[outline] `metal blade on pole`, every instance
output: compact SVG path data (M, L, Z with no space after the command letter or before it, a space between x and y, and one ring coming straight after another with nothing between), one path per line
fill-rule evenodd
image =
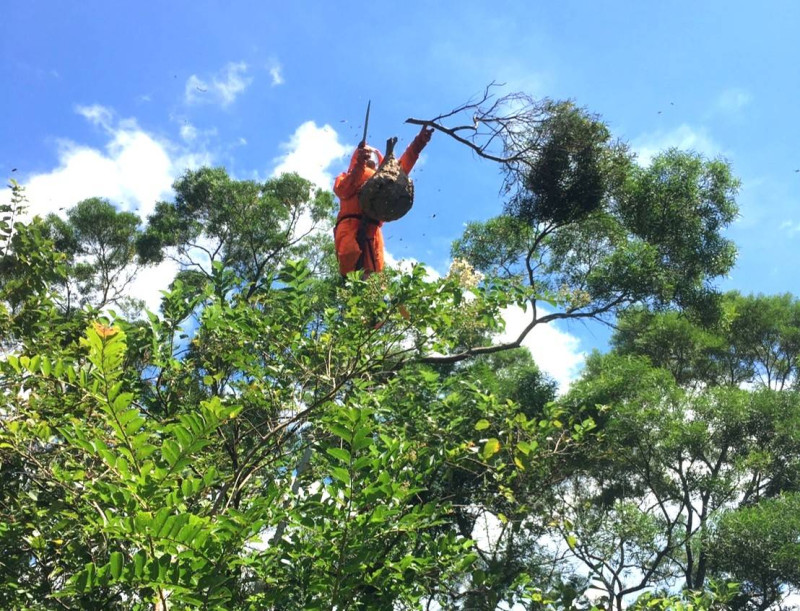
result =
M362 148L366 145L367 134L370 112L371 100L369 100L366 112L366 117L365 117L363 134L361 142L359 143L359 147Z

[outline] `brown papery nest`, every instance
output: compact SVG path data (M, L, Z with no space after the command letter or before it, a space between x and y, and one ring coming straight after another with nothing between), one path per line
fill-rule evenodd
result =
M359 203L364 213L371 218L385 222L399 219L407 213L413 205L414 187L412 181L404 171L394 156L394 147L397 141L395 136L387 141L386 154L383 161L377 171L362 187L359 196Z

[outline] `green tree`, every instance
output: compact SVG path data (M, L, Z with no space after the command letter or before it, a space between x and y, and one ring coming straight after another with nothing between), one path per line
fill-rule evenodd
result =
M680 321L673 313L655 314L636 312L624 325L615 342L624 351L590 358L583 380L565 398L566 405L596 406L595 417L601 431L600 444L587 453L583 468L562 488L560 533L574 555L605 588L609 604L618 609L634 593L678 578L687 590L702 590L711 578L742 580L752 565L736 525L750 516L760 515L763 532L798 534L793 525L768 521L778 515L767 510L774 497L797 490L800 455L797 394L761 386L751 392L729 384L715 385L714 368L686 366L695 362L709 362L697 348L713 347L712 354L727 353L720 341L708 341L709 334ZM795 583L788 573L763 572L749 580L743 594L768 606L778 601L786 587ZM764 554L776 553L774 560L761 559L770 567L786 553L776 546L764 549ZM671 343L667 351L659 349L667 337L690 339ZM711 370L713 375L703 384L697 373ZM639 337L630 332L634 327L644 331ZM653 368L651 358L666 368ZM767 503L762 513L755 508Z
M51 287L64 281L66 274L65 255L56 251L52 242L47 237L47 226L38 218L27 224L17 220L27 206L24 189L13 180L10 186L12 190L11 204L0 211L0 237L3 241L3 250L0 256L0 347L5 351L18 349L22 346L45 345L52 337L52 318L58 316L54 310L55 296Z
M797 541L800 530L800 497L796 491L773 498L764 499L723 515L713 534L713 570L741 584L739 595L733 604L740 609L767 609L782 599L788 588L800 588L800 548Z
M759 386L781 390L788 389L797 383L800 352L800 300L789 294L770 296L743 296L732 292L727 305L728 318L726 330L731 342L752 372L751 382Z
M727 385L736 386L746 383L755 386L783 390L792 388L797 380L800 345L798 337L800 326L800 301L788 294L772 296L756 295L745 296L733 291L720 297L720 318L711 325L702 326L678 311L660 313L644 308L632 309L621 316L617 324L618 330L612 341L616 350L621 353L646 355L655 366L668 369L680 385Z
M10 349L0 364L5 392L0 400L0 540L3 552L0 603L7 608L414 609L436 603L445 608L488 608L519 602L533 608L567 608L585 591L585 578L569 573L563 549L554 556L546 538L561 525L567 546L577 554L593 531L556 502L578 481L600 481L611 535L634 534L638 566L663 568L653 552L676 566L695 551L696 526L676 525L666 553L659 532L667 519L641 512L635 495L618 486L645 464L626 450L655 442L639 413L642 401L660 402L667 390L671 409L650 412L665 427L688 413L689 394L649 364L587 382L562 402L525 352L513 352L533 326L565 318L596 318L637 302L714 312L713 279L730 268L734 249L720 234L733 217L736 182L725 164L671 151L643 170L600 120L570 103L543 101L522 110L511 116L477 115L478 124L500 127L507 206L502 216L470 226L453 248L459 259L446 277L427 282L423 268L341 280L332 265L330 237L313 231L331 219L332 197L292 174L262 182L233 180L222 168L186 172L175 184L175 201L158 203L144 230L100 200L84 201L62 221L17 226L2 261L4 323ZM752 500L788 487L792 465L777 478L776 463L748 452L755 442L722 450L721 432L741 425L743 395L705 394L690 405L714 433L708 441L693 428L667 437L696 463L734 452L746 464L724 462L724 477L753 476ZM125 313L58 307L66 280L110 305L126 265L157 262L167 256L182 266L158 313L127 321ZM503 327L502 310L512 305L527 306L532 322L516 341L493 345L490 338ZM761 439L788 450L794 442L780 408L762 419ZM475 541L475 523L482 514L496 521L499 532L489 546ZM622 391L634 372L646 375L642 392ZM729 498L713 487L710 509ZM439 119L434 126L472 145ZM704 586L696 564L687 574ZM75 275L88 259L92 273Z
M273 274L290 258L308 257L321 265L319 243L313 231L330 218L333 208L332 193L313 188L311 183L295 174L287 174L263 182L231 179L223 168L203 168L195 171L188 171L172 185L176 194L174 202L159 202L148 220L147 228L138 241L139 256L145 261L156 262L168 257L179 263L187 281L201 282L196 275L209 276L215 262L232 271L246 283L248 295L252 296L258 288L271 280Z
M341 308L326 308L321 317L307 290L314 281L304 265L288 265L275 288L258 293L257 305L219 286L208 286L195 349L180 360L154 361L162 377L146 395L125 370L129 323L95 323L57 359L49 353L12 357L3 365L12 389L30 388L29 395L8 394L0 444L17 486L4 488L5 519L19 548L5 578L4 600L12 606L33 601L82 607L147 608L151 603L208 608L248 608L249 604L280 608L415 608L421 599L447 598L476 560L470 539L445 526L453 520L454 499L437 495L440 478L458 466L484 465L485 477L505 479L507 469L531 468L553 451L543 437L556 429L547 417L520 418L458 377L443 381L423 366L394 367L407 322L400 314L377 331L363 322L367 302L386 303L369 282L342 289ZM431 287L420 272L396 279L389 292L405 291L407 306L425 328L450 306L459 287L447 279ZM476 429L471 413L498 423L488 439L465 440L455 427ZM170 341L166 323L153 316L150 329L154 355L170 353L157 344ZM164 379L182 381L192 390L159 405ZM420 404L411 388L430 388L428 404ZM227 347L215 362L205 360L214 345ZM452 414L457 405L465 411L464 420L454 423ZM408 431L410 414L418 424L418 431ZM309 446L313 449L302 468L302 457ZM166 303L180 300L174 291Z
M67 314L88 304L100 310L110 306L126 307L132 311L141 308L141 303L131 298L130 287L139 269L136 260L136 242L140 234L140 221L137 215L127 212L119 212L109 201L98 198L90 198L80 202L67 211L66 220L52 214L45 219L48 237L53 240L56 250L64 255L68 273L62 284L60 306Z
M532 317L517 339L503 346L469 345L458 353L430 360L449 362L519 346L524 337L537 325L561 319L593 319L611 315L637 303L688 308L710 320L718 313L717 297L711 282L731 268L735 258L735 246L721 234L738 213L734 197L739 185L724 160L707 160L698 155L672 150L659 154L647 168L638 166L624 144L613 140L607 126L597 117L569 102L537 101L516 93L496 100L487 92L483 99L429 120L408 119L413 123L429 125L468 146L478 154L499 163L505 179L503 191L507 198L503 215L487 221L469 223L462 238L456 241L451 252L494 280L502 280L515 289L518 304L525 306ZM463 115L471 116L476 124L451 126ZM502 150L491 152L496 144Z

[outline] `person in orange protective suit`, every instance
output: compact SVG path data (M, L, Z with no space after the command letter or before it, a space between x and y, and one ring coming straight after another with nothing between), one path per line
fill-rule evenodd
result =
M364 215L359 203L359 193L361 188L376 171L378 165L383 161L383 157L378 150L364 144L357 148L352 156L348 170L335 178L334 192L340 199L340 208L334 230L335 248L339 264L340 272L343 276L353 271L363 270L365 277L374 272L382 271L384 267L384 244L381 228L383 222L368 218ZM432 136L433 128L423 127L399 159L399 164L406 173L410 173L420 154ZM377 157L377 165L373 156Z

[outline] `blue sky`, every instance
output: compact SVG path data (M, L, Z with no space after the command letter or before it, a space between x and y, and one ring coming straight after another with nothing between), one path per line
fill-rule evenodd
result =
M352 5L330 2L185 1L122 3L87 1L77 2L22 1L5 13L0 49L0 174L27 184L33 211L46 214L93 195L108 197L120 207L146 213L159 198L169 198L169 183L186 168L203 164L224 165L236 178L265 178L283 169L296 170L323 185L343 169L358 139L367 99L372 99L370 142L379 146L392 134L405 146L417 131L402 122L408 117L428 118L460 105L492 81L506 83L504 91L524 91L537 97L568 98L598 114L645 159L671 145L726 158L742 181L739 218L729 232L741 251L736 269L720 286L745 292L800 292L796 248L800 239L798 121L800 3L786 0L760 3L721 1L604 2L576 1L417 2ZM415 170L416 206L407 217L386 227L387 249L395 258L414 257L445 273L449 262L449 245L468 221L488 218L502 209L497 168L437 134ZM535 342L558 364L561 380L575 373L582 353L604 343L606 330L577 325L540 333ZM147 278L148 287L169 276L165 268Z

